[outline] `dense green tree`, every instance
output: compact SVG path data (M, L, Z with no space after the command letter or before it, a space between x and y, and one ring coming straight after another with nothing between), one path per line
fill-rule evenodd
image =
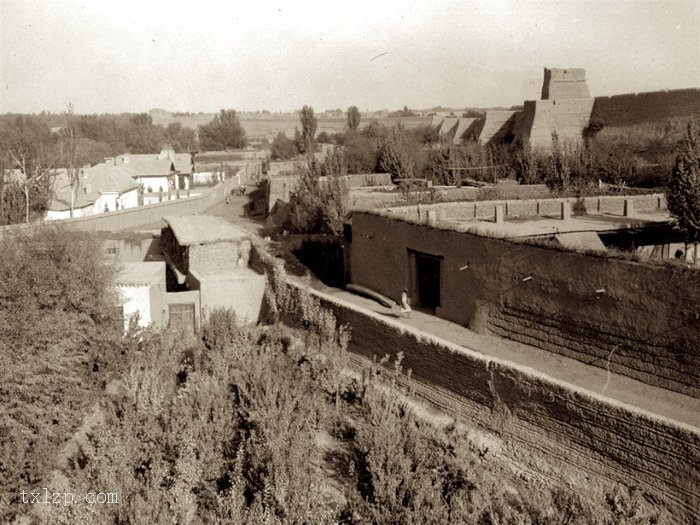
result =
M189 128L183 127L181 123L177 122L169 123L165 131L165 138L168 144L170 144L176 152L194 152L197 148L197 140L195 131Z
M212 121L207 124L199 126L199 143L203 151L223 150L243 148L247 143L245 130L242 126L235 110L227 110L223 109L216 115Z
M346 159L348 172L352 174L373 173L379 171L379 163L378 156L379 154L377 140L366 137L362 134L352 133L345 137L344 146L344 154Z
M391 130L380 139L380 165L386 173L390 173L393 179L397 179L413 178L415 173L415 155L416 149L409 139L403 126L399 124L391 128Z
M677 220L679 225L687 234L688 241L695 242L700 241L700 130L696 124L688 124L687 135L678 150L667 195L668 207L670 212Z
M347 110L347 128L350 130L357 130L360 124L361 116L359 111L356 106L350 106Z
M272 142L271 145L271 158L274 160L288 160L296 157L299 153L299 151L296 143L287 137L283 132L279 132Z
M300 113L301 131L299 137L299 149L301 153L310 154L315 150L315 137L318 125L318 120L312 107L304 105Z
M318 135L316 139L319 144L329 144L333 143L333 139L332 138L326 131L321 131Z
M6 123L0 131L0 154L3 158L3 163L6 169L13 170L9 180L5 180L5 172L1 173L3 180L2 188L3 210L6 218L11 222L29 222L32 215L39 217L43 216L50 197L52 176L58 161L55 148L48 127L36 119L24 116L17 116ZM17 201L13 195L20 191L24 198L21 215L16 206Z
M330 233L336 235L342 234L345 224L348 220L349 212L349 185L347 179L347 163L342 148L336 147L328 154L323 163L319 165L314 161L299 164L295 173L297 181L293 199L295 217L293 222L296 230L306 233Z

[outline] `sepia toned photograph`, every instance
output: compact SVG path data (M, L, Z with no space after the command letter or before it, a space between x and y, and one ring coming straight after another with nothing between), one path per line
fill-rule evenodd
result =
M0 525L288 525L700 525L700 2L696 0L540 0L326 1L0 0Z

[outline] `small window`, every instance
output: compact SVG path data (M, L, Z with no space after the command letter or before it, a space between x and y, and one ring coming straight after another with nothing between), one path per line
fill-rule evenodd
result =
M118 252L118 248L116 247L109 247L106 249L106 253L109 255L116 255Z

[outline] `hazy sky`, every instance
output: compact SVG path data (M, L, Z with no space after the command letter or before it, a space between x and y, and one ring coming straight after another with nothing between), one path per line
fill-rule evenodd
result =
M241 110L295 110L308 103L318 111L355 105L362 109L446 106L508 106L539 97L544 67L584 67L593 96L700 86L700 0L600 1L468 1L424 0L418 1L351 0L339 3L327 0L317 2L249 0L207 1L141 1L0 0L0 112L63 111L71 101L78 113L144 111L155 107L184 111L211 111L226 107Z

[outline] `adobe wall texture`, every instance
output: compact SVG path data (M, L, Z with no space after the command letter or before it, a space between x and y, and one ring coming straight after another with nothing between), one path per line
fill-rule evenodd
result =
M506 110L487 110L483 119L481 128L478 134L478 142L485 145L496 143L510 142L516 120L521 112Z
M627 126L650 122L654 122L673 117L700 116L700 88L685 89L620 95L608 97L596 97L592 113L592 119L603 123L607 126Z
M521 139L528 139L533 148L552 149L552 134L556 132L561 146L574 145L581 142L583 135L583 131L589 124L594 102L592 98L586 99L573 99L526 101L523 110L515 127L514 135Z
M54 222L72 229L95 232L101 231L112 232L117 232L136 229L144 226L158 224L164 216L173 215L188 215L203 212L222 202L232 189L238 186L237 179L233 178L205 191L201 195L187 199L174 200L156 204L84 217L64 220ZM9 232L28 227L37 226L33 224L28 226L24 225L13 225L0 227L0 236L5 230Z
M191 286L199 291L201 303L201 314L203 319L207 319L213 310L221 308L231 309L235 312L237 321L241 323L257 323L261 311L265 289L266 279L264 275L246 268L238 270L235 275L215 276L199 275L195 272L190 275Z
M700 354L696 351L700 334L700 282L697 271L683 267L649 266L633 262L555 250L436 228L358 211L353 216L351 261L352 281L398 300L404 287L412 290L408 249L443 257L441 276L441 303L436 315L480 331L488 330L499 335L571 357L661 387L700 398Z
M576 68L564 69L552 69L544 68L544 78L541 96L542 100L585 99L590 98L590 93L586 84L585 69Z
M658 193L635 195L588 197L582 199L572 198L549 198L510 200L505 199L468 202L446 202L435 204L426 204L396 207L390 209L394 215L416 219L426 218L427 212L434 211L440 219L451 220L494 219L495 210L498 205L503 208L505 217L542 217L560 216L562 202L568 202L581 213L597 213L622 216L625 212L625 201L632 203L633 210L641 212L663 210L667 208L665 195ZM545 186L534 185L515 187L520 189L519 194L525 197L529 193L537 197L549 193Z
M224 273L231 272L235 273L241 269L247 267L251 248L251 244L249 240L232 242L221 242L199 245L192 245L187 247L188 262L186 270L204 274L209 273Z
M267 192L268 190L268 212L271 210L278 200L288 203L291 195L296 189L299 179L295 176L289 175L287 176L276 176L268 178ZM347 176L348 185L352 188L378 186L388 186L392 185L391 175L387 173L373 173L369 174L352 174Z
M677 523L689 523L700 520L700 497L695 489L700 485L700 434L698 429L644 412L547 377L529 369L491 358L386 319L376 313L314 291L335 314L340 324L348 325L351 330L350 351L371 358L403 352L403 367L412 371L414 393L456 418L468 421L493 433L502 440L501 452L517 461L526 462L548 479L566 479L592 486L597 477L638 487L655 498L670 511Z
M550 190L543 184L524 185L514 184L498 184L494 186L478 187L464 186L460 188L434 188L434 193L441 203L453 202L458 203L481 201L486 201L496 199L522 199L545 198L552 196ZM398 192L363 191L359 190L350 193L350 207L354 210L368 210L396 206L409 206Z

